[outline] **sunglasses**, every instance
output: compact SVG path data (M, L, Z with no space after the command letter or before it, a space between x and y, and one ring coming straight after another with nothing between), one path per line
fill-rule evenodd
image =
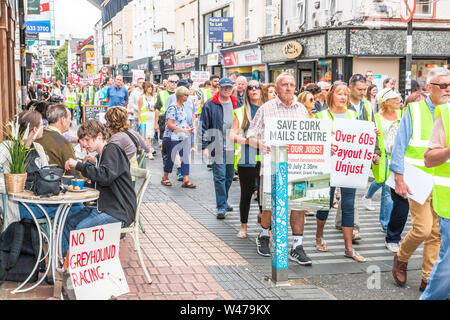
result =
M168 82L172 83L177 84L178 82L179 81L177 81L172 80Z
M429 83L432 85L440 86L438 87L442 90L449 88L447 87L450 87L450 83L444 83L440 84L436 83Z
M259 85L256 85L252 86L248 86L247 89L250 90L260 90L261 88L261 86Z

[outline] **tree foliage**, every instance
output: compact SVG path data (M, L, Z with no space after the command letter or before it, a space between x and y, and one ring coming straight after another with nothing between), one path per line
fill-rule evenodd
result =
M68 72L68 41L66 41L63 46L62 46L54 52L54 57L59 67L55 65L54 69L54 73L56 78L56 80L60 80L62 81L67 80ZM64 74L64 75L61 74L60 67Z

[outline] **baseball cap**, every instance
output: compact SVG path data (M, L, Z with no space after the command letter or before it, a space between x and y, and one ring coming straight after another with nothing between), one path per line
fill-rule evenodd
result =
M185 79L182 79L178 81L177 87L179 87L183 86L187 88L188 88L192 85Z
M229 86L232 87L233 85L233 81L232 83L231 79L225 77L221 79L220 78L219 85L221 87L225 87Z
M395 91L391 88L384 88L384 89L380 91L377 95L377 100L379 104L380 104L390 99L401 97L401 94Z

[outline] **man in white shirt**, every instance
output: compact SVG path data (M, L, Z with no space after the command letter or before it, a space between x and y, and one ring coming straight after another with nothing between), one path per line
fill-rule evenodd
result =
M138 102L140 97L143 93L143 84L145 80L144 78L139 78L137 81L137 86L132 92L130 95L129 102L129 117L132 129L138 130L137 126L138 122Z

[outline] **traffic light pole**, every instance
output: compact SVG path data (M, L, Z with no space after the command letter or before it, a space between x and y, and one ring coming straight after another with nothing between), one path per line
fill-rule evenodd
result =
M20 65L21 83L22 109L26 108L27 96L27 83L26 60L26 54L25 31L25 13L24 0L18 0L19 24L20 46Z
M406 67L405 88L405 100L411 93L411 84L412 62L412 40L413 26L412 28L413 19L411 18L412 19L408 22L407 29L407 36L406 57Z

